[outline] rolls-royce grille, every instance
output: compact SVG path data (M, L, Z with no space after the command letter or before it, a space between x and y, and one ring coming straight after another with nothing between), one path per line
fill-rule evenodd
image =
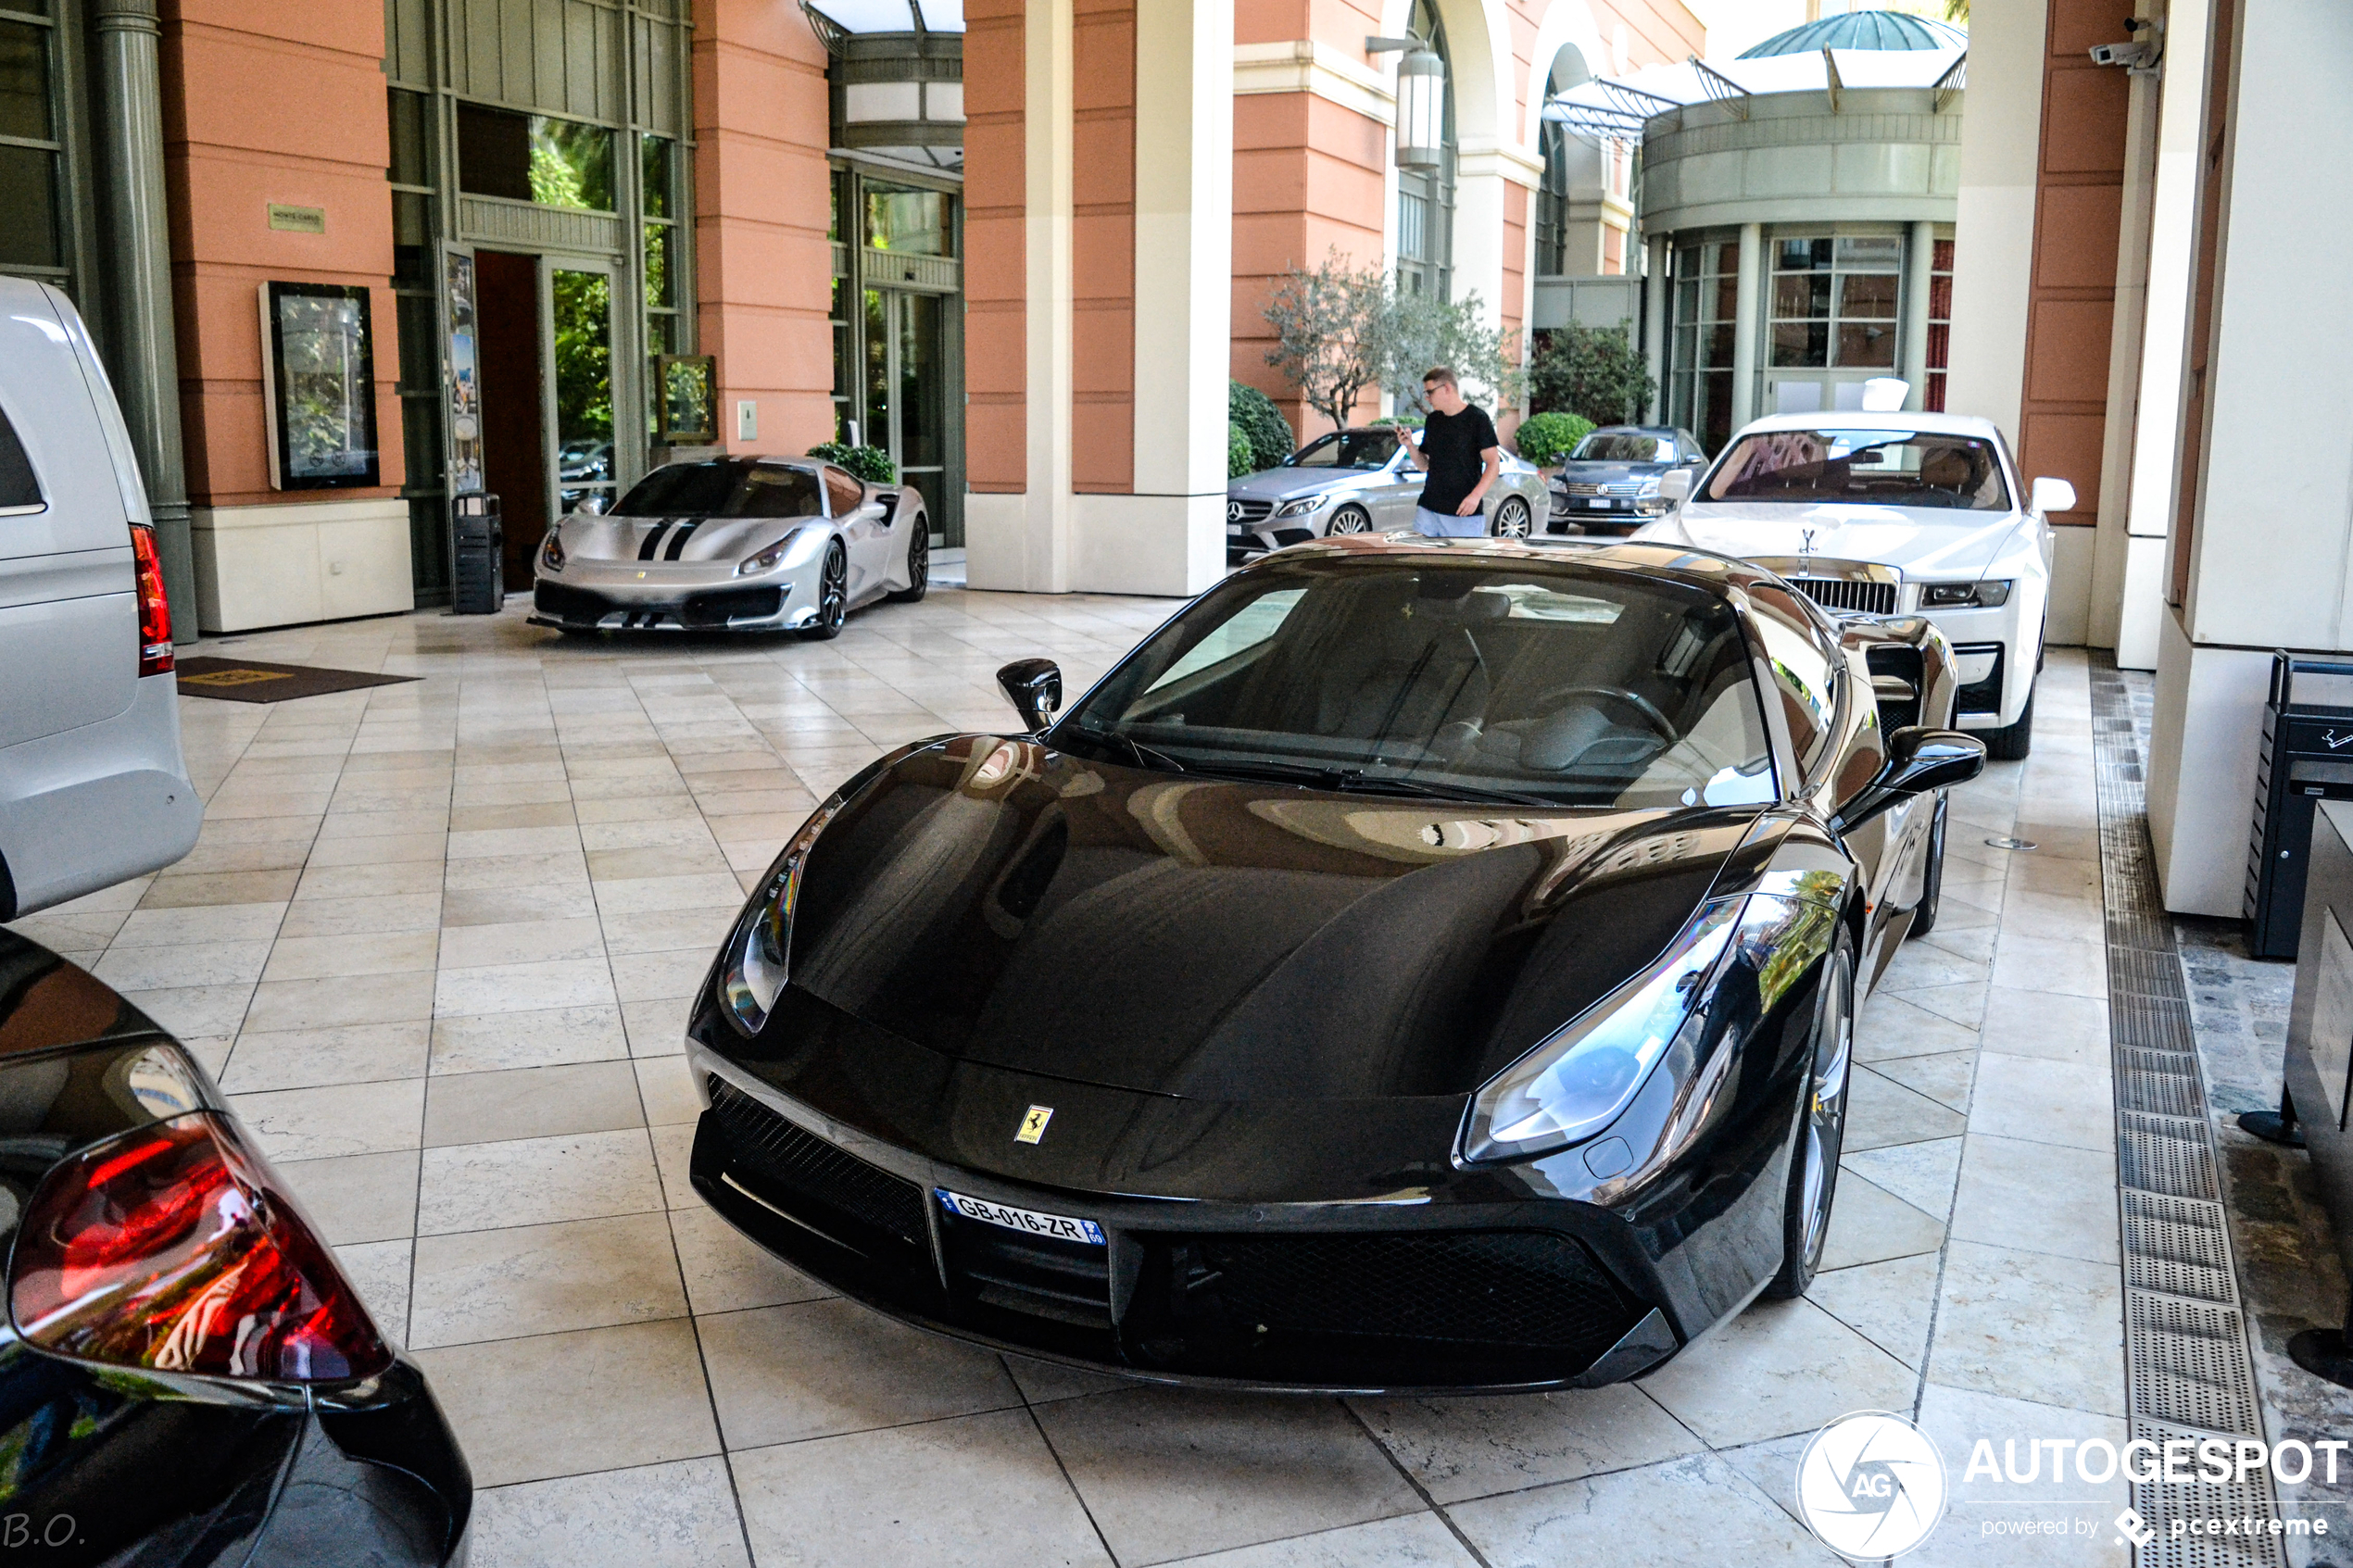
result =
M1176 1280L1177 1289L1214 1300L1232 1322L1247 1331L1415 1340L1598 1354L1619 1337L1638 1315L1582 1245L1566 1236L1545 1231L1427 1234L1206 1235L1176 1240L1178 1256L1191 1255L1190 1277Z
M805 1215L815 1228L846 1241L873 1239L871 1236L840 1236L845 1218L855 1231L879 1234L929 1252L922 1189L807 1132L715 1075L711 1078L711 1110L726 1135L729 1167L749 1177L761 1197L793 1213Z
M1876 615L1894 615L1897 606L1897 583L1881 581L1798 576L1788 581L1823 608Z

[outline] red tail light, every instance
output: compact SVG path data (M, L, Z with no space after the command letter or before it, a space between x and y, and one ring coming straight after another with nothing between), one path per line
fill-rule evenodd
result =
M198 1112L153 1124L85 1151L50 1172L27 1206L10 1270L10 1304L19 1332L31 1344L55 1353L109 1365L276 1382L337 1382L374 1375L391 1365L391 1355L353 1290L264 1166L244 1151L230 1128Z
M130 530L134 551L139 614L140 652L137 674L143 677L174 671L175 659L170 611L152 528L134 524Z

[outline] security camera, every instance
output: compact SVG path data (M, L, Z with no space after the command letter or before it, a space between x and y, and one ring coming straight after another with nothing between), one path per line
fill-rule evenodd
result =
M2091 47L2089 54L2092 60L2098 65L2121 67L2131 69L2145 69L2156 62L2157 47L2153 43L2135 40L2127 42L2101 44Z

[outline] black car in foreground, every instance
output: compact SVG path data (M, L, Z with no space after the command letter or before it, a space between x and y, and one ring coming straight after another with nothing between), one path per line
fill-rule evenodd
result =
M1033 733L949 736L903 747L859 774L811 816L749 901L691 1012L689 1057L707 1101L692 1156L695 1186L751 1238L858 1300L953 1336L1141 1377L1290 1389L1524 1388L1602 1383L1642 1373L1763 1292L1802 1293L1818 1262L1835 1188L1856 1002L1905 935L1934 918L1946 786L1978 772L1982 746L1943 726L1956 692L1949 647L1923 620L1831 621L1770 572L1719 556L1652 546L1354 537L1294 547L1228 577L1149 638L1058 721L1059 673L1037 659L1000 675Z
M1680 470L1695 473L1707 462L1705 451L1689 431L1665 426L1608 426L1592 432L1582 438L1549 482L1548 533L1624 536L1663 512L1659 482L1664 474Z
M388 1348L328 1250L183 1048L102 983L36 944L0 930L0 1220L8 1239L7 1322L0 1336L0 1561L44 1565L427 1568L461 1562L472 1493L467 1464L418 1368Z

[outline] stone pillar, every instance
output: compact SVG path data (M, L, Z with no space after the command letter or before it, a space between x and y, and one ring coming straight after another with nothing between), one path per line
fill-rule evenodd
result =
M1668 235L1651 236L1647 242L1648 265L1644 286L1644 316L1643 342L1654 389L1654 402L1649 415L1653 422L1667 423L1670 418L1667 379L1668 364L1668 305L1671 289L1671 246Z
M94 0L91 9L97 43L92 80L100 173L98 215L103 233L109 369L145 483L177 640L193 643L197 633L197 604L182 449L160 111L159 25L157 0Z
M1757 416L1756 402L1759 345L1762 333L1765 276L1761 223L1752 222L1741 225L1738 254L1731 422L1734 432Z
M1898 371L1909 383L1905 408L1916 411L1924 409L1930 329L1930 309L1935 239L1933 222L1915 221L1908 225L1904 259Z

